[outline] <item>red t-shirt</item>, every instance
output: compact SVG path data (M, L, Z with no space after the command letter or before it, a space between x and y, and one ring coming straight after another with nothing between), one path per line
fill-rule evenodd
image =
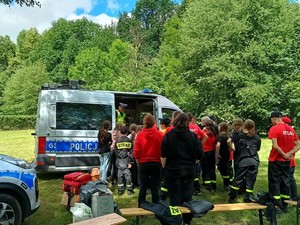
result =
M208 137L206 142L204 143L203 148L203 152L205 152L214 151L216 146L216 138L214 134L212 133L214 132L208 131L208 130L204 128L204 132L207 136Z
M202 140L205 135L204 131L202 130L201 129L198 125L191 123L189 123L189 129L190 131L195 133L200 141L201 140Z
M275 125L270 128L268 138L270 139L275 138L277 139L277 143L284 153L286 153L293 149L295 145L294 141L297 141L298 139L297 135L294 129L288 125L283 123L280 123ZM269 156L269 161L273 162L274 161L286 161L273 147L272 149Z
M173 128L174 130L174 126L172 125L170 126L166 129L165 134L172 130Z
M134 156L138 162L138 163L149 162L161 162L160 155L161 157L161 145L163 137L163 134L155 127L151 128L144 128L137 136L135 140L134 149Z

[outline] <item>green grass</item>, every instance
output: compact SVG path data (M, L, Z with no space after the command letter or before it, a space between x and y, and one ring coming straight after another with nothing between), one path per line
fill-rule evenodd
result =
M64 225L72 222L72 214L68 211L66 207L60 204L61 198L63 193L61 188L62 184L62 179L64 174L54 174L38 173L39 182L41 205L40 209L33 215L25 220L24 225ZM0 131L0 153L7 154L16 157L22 158L31 161L34 159L34 138L31 136L32 130L22 130L20 131ZM222 213L218 212L212 212L207 214L201 218L193 219L192 225L198 225L202 224L211 225L255 225L259 224L257 211L236 211L234 212L226 212ZM263 139L260 155L261 164L259 168L259 172L254 192L263 191L267 191L267 169L268 155L271 148L270 141L266 139ZM208 193L204 192L199 196L195 196L194 199L201 200L206 200L215 203L226 203L228 198L228 194L222 191L222 180L219 173L217 175L217 180L218 190L214 193ZM134 196L129 196L125 194L120 197L116 194L114 198L117 204L120 208L125 207L137 207L138 190ZM295 208L290 208L288 213L278 217L278 224L296 224ZM149 217L144 224L147 225L160 225L159 221L152 217ZM298 183L300 183L299 174L296 170L296 178ZM242 202L242 196L237 200ZM268 224L270 223L264 220L264 224ZM129 220L126 224L131 224ZM112 189L115 194L116 190Z

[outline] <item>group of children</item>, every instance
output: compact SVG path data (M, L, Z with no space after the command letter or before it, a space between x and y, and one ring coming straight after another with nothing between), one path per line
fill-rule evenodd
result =
M204 155L200 163L195 166L196 174L194 184L194 193L197 194L201 192L200 185L200 174L202 173L203 190L211 191L215 191L217 187L216 176L216 168L218 169L223 179L223 189L229 193L229 202L234 202L240 190L246 193L243 201L248 202L253 201L253 190L258 171L259 161L258 152L261 146L261 138L256 134L254 120L247 119L245 122L239 118L234 119L231 126L225 122L218 124L215 118L206 116L201 118L201 124L198 125L196 119L191 113L187 113L190 119L190 130L196 133L202 144ZM138 178L138 167L133 155L133 149L134 141L138 132L142 129L142 125L131 124L129 128L121 124L117 124L112 133L110 144L110 162L106 169L101 167L102 174L108 173L112 185L117 184L118 194L121 195L127 190L128 195L134 194L134 188L139 187ZM172 127L172 120L168 118L160 119L160 129L162 133L168 132ZM168 191L164 185L162 178L161 194L161 198L165 199ZM171 119L176 116L176 111Z

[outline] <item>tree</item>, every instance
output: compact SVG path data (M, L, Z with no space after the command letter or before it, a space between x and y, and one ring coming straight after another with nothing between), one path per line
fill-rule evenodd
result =
M28 59L29 58L31 53L35 50L40 37L42 37L41 36L36 28L32 28L28 30L22 30L19 34L17 38L17 48L16 53L19 58L24 61Z
M290 80L292 69L296 65L291 51L295 42L295 24L299 17L299 8L284 0L267 0L247 1L229 0L222 1L214 0L203 0L201 1L190 1L183 16L183 21L180 30L181 35L180 54L187 80L191 86L198 90L197 99L199 103L194 110L208 114L217 114L219 118L229 120L236 116L253 118L257 121L265 121L264 126L268 123L267 117L272 109L289 109L285 102L290 96L284 96L282 85L284 80Z
M43 64L38 61L36 64L28 66L23 67L17 70L15 74L8 79L4 92L2 110L6 115L33 115L36 113L38 96L39 91L42 84L49 82L48 75Z
M87 83L86 88L91 89L97 90L95 89L106 90L112 90L112 83L113 79L112 75L112 71L109 65L107 53L104 52L98 48L94 47L89 49L82 50L78 55L75 60L75 65L70 68L69 73L70 78L75 79L79 79L83 80Z
M12 5L14 2L22 7L24 5L28 7L34 7L35 5L41 7L41 5L39 1L33 0L0 0L0 3L7 5Z
M15 58L16 51L16 47L14 43L10 40L9 36L5 35L7 36L0 36L0 72L5 70L8 67L10 59L12 59L14 56Z
M69 67L73 66L75 62L75 59L79 52L87 48L96 47L104 51L109 49L109 47L115 38L112 29L108 28L103 28L98 24L92 22L85 18L73 21L69 21L62 19L55 21L50 29L44 32L35 49L30 56L31 62L40 61L45 64L51 80L55 82L59 82L68 78L68 71Z

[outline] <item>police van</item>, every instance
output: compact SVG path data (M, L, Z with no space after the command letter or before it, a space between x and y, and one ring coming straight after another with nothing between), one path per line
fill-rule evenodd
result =
M36 125L34 136L35 138L35 161L37 170L53 172L89 170L94 166L99 166L98 141L97 137L99 129L104 120L109 120L112 124L112 130L116 124L116 113L119 103L123 103L127 104L126 111L128 125L132 123L142 124L144 116L148 113L153 114L159 125L159 118L171 117L173 111L181 110L172 101L160 95L154 94L148 89L138 92L92 91L82 89L79 81L70 81L66 84L54 85L47 84L43 85L39 95Z

